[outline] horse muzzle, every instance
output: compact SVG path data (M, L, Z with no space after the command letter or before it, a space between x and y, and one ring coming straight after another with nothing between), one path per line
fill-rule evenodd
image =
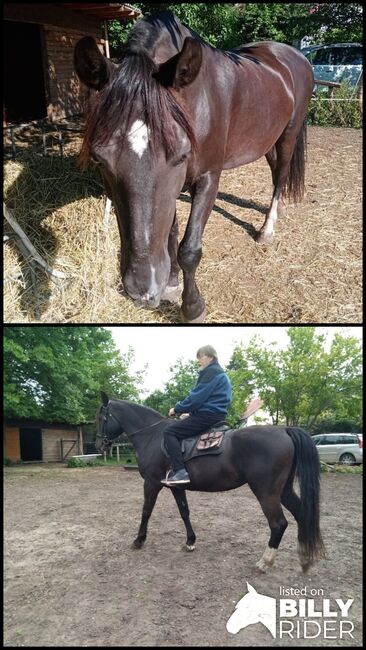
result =
M160 303L160 293L157 295L152 295L147 293L140 296L137 298L132 298L136 307L140 307L153 309L158 307Z

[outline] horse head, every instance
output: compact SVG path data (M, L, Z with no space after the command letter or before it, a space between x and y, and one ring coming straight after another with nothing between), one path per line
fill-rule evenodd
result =
M171 264L169 248L169 236L175 225L175 204L193 164L195 141L191 120L181 96L181 89L194 81L200 69L202 57L200 42L193 38L180 35L177 44L179 51L162 63L157 63L146 47L146 36L135 29L131 43L127 42L121 61L118 65L107 60L100 52L93 38L85 37L77 43L74 56L75 68L81 81L92 90L83 146L80 161L85 164L90 158L99 166L107 194L114 204L121 238L121 275L125 291L139 306L156 307L169 283Z
M96 434L95 445L97 451L102 452L107 451L113 442L122 432L120 423L112 412L111 403L106 393L102 391L101 392L102 405L98 408L96 418L96 426L97 430Z

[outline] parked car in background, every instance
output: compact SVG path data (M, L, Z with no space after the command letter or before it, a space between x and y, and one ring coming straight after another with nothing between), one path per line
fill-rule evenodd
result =
M322 45L306 47L300 50L306 57L312 65L315 79L320 80L340 83L345 79L351 88L355 88L358 84L361 77L363 66L363 54L362 45L357 43L338 43L336 44ZM326 90L325 86L316 86L317 90Z
M349 465L362 463L363 455L363 436L360 434L346 433L326 433L312 436L317 448L319 455L319 459L327 463L339 463Z

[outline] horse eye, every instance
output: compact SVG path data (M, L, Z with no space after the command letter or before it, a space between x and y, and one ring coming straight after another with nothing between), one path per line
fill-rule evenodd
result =
M188 154L182 154L179 158L174 161L173 165L176 166L184 162L187 158Z

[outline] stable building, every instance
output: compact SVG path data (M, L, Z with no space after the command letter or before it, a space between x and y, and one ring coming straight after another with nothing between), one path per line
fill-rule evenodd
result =
M10 419L5 422L4 433L4 458L14 462L20 461L27 462L61 462L74 455L83 454L83 445L82 424L76 425L65 423L51 422L24 419Z
M73 66L73 56L74 48L78 40L86 35L94 37L103 53L109 57L107 21L113 19L123 21L135 19L142 13L130 5L115 3L50 3L42 4L4 3L4 100L3 119L4 125L39 120L48 118L51 122L83 113L86 90L82 88Z

